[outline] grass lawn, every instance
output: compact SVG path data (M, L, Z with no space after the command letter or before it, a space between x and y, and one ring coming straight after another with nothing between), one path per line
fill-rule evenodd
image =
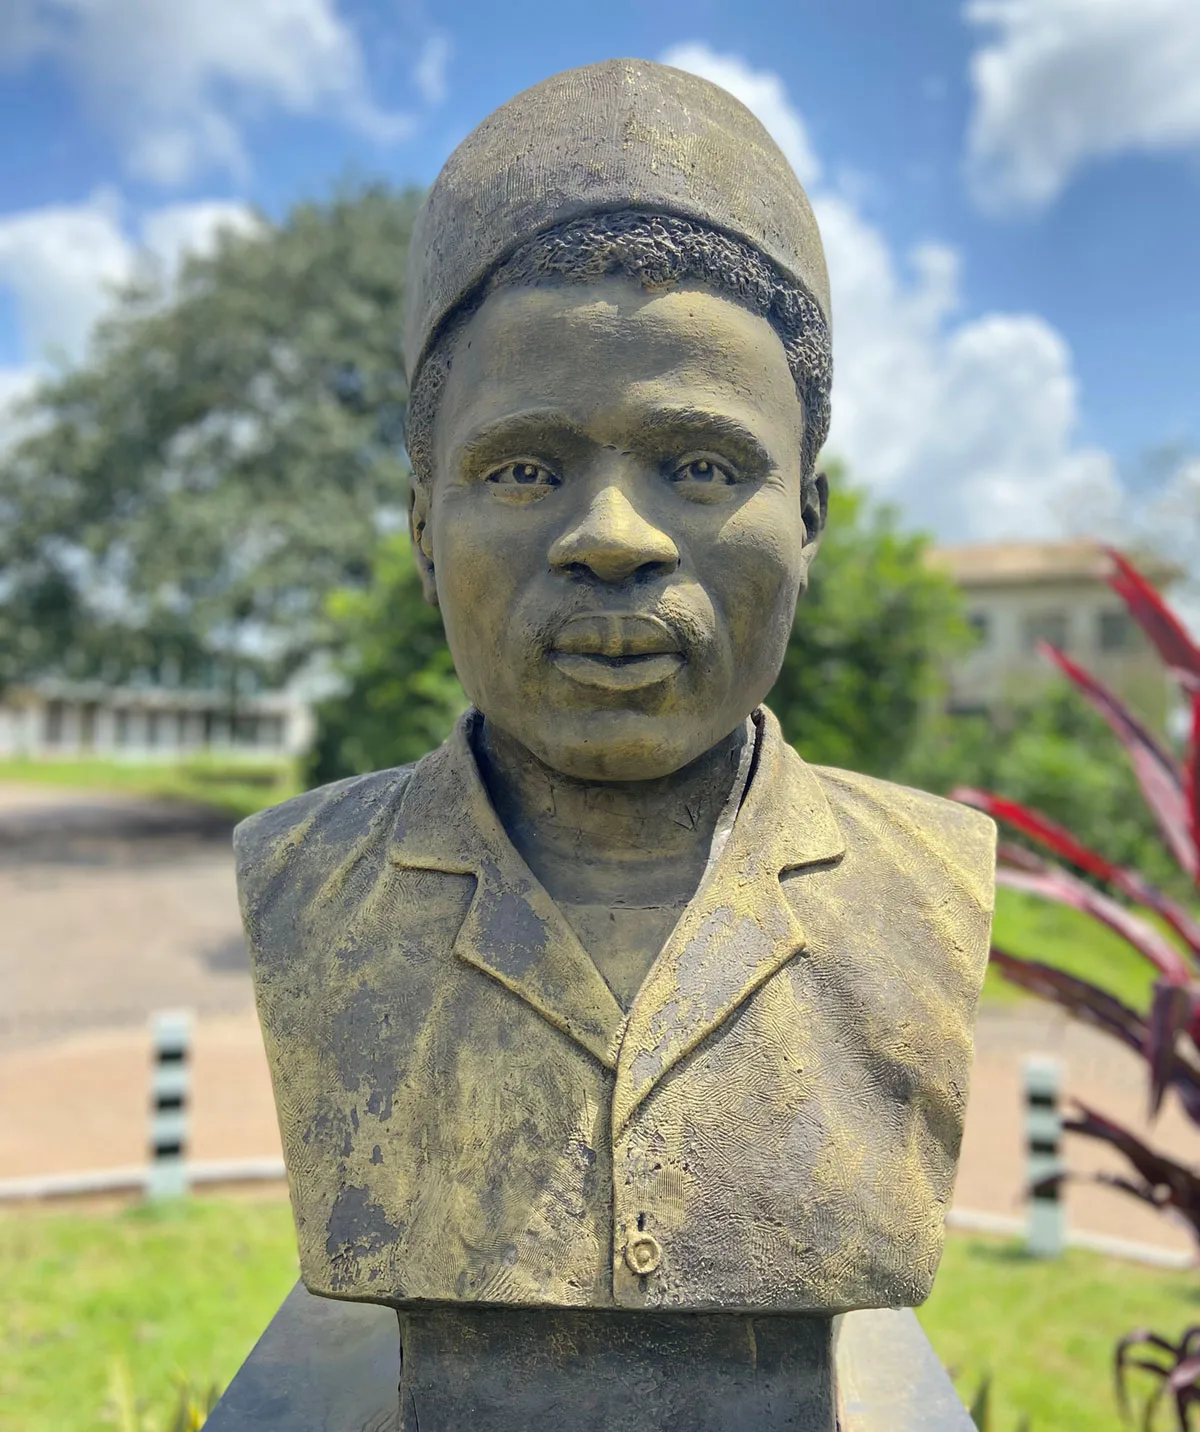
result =
M145 1432L159 1432L172 1401L173 1375L183 1372L195 1382L226 1384L295 1279L294 1237L286 1203L196 1199L175 1207L99 1213L60 1211L0 1215L0 1427L3 1432L101 1432L114 1366L123 1363L146 1406ZM1144 1324L1174 1335L1200 1317L1200 1281L1192 1274L1153 1270L1076 1251L1056 1262L1034 1262L1003 1241L951 1236L934 1295L919 1315L939 1354L969 1398L986 1372L993 1376L993 1432L1014 1432L1021 1414L1032 1416L1033 1432L1119 1432L1109 1368L1112 1344L1124 1331Z
M1015 1432L1022 1415L1030 1417L1033 1432L1128 1432L1117 1412L1112 1380L1112 1347L1120 1335L1142 1326L1173 1337L1200 1319L1200 1277L1190 1272L1160 1271L1071 1249L1061 1260L1031 1260L1012 1242L956 1235L950 1238L932 1297L918 1315L944 1364L952 1371L966 1400L973 1396L983 1375L992 1375L992 1432ZM1174 1424L1163 1414L1155 1425L1164 1432Z
M1078 977L1092 981L1136 1009L1147 1009L1155 976L1153 968L1112 931L1081 912L1002 887L997 889L993 937L997 946L1019 956L1039 960ZM1003 979L997 971L989 968L982 995L986 1004L1011 1006L1030 997Z
M146 1404L145 1432L160 1432L173 1405L174 1374L183 1373L195 1384L225 1386L296 1278L295 1237L287 1202L197 1199L176 1206L140 1207L117 1213L66 1211L0 1214L0 1429L4 1432L97 1432L117 1425L106 1412L114 1372L123 1362L138 1398Z
M0 760L0 780L82 789L105 790L121 793L198 802L217 808L238 819L293 795L300 789L294 765L287 763L246 762L203 756L176 763L138 763L86 758L61 761L25 760Z

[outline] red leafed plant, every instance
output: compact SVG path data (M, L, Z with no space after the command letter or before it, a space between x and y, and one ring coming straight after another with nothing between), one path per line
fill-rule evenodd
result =
M1128 867L1121 866L1080 842L1067 829L1037 811L991 792L959 787L953 796L986 812L1053 860L1020 845L1001 844L997 874L999 884L1073 907L1113 930L1155 969L1157 976L1149 1010L1138 1012L1090 982L993 946L992 961L1010 981L1065 1008L1072 1016L1100 1028L1143 1056L1148 1069L1150 1114L1157 1114L1167 1089L1173 1088L1190 1118L1200 1126L1200 924L1190 911ZM1165 845L1195 887L1200 885L1200 650L1160 594L1122 554L1107 548L1113 567L1109 581L1178 683L1190 707L1190 736L1180 761L1135 718L1122 701L1064 653L1044 642L1040 648L1105 720L1124 746ZM1185 1219L1200 1243L1200 1173L1157 1153L1128 1129L1079 1103L1077 1116L1064 1122L1066 1130L1116 1148L1130 1167L1127 1176L1102 1175L1103 1181L1155 1207ZM1145 1415L1169 1392L1184 1432L1191 1405L1200 1406L1200 1333L1192 1329L1178 1345L1145 1332L1131 1334L1117 1349L1118 1390L1125 1407L1125 1369L1134 1365L1158 1376L1160 1385ZM1132 1355L1143 1347L1152 1347L1158 1358Z

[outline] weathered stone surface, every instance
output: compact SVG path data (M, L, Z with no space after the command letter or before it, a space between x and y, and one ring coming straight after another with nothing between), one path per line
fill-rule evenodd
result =
M926 1296L937 1264L966 1103L973 1008L987 952L993 827L967 808L868 778L806 767L763 712L757 773L723 852L625 1016L562 916L513 851L486 800L464 730L413 770L380 774L304 797L240 828L238 853L256 977L299 1227L303 1276L313 1291L406 1303L424 1300L591 1307L822 1311L916 1303ZM638 1274L625 1252L643 1234L661 1246L655 1267Z
M828 1334L837 1313L920 1302L933 1283L961 1138L974 1012L989 943L994 827L967 808L860 775L805 766L761 702L776 681L828 513L827 482L814 466L828 430L832 357L828 287L812 209L782 155L743 106L704 80L643 61L618 61L557 76L501 107L459 147L432 190L414 236L406 329L411 537L424 594L439 606L456 670L474 705L451 740L414 766L336 784L253 818L237 831L238 878L308 1288L400 1308L408 1352L402 1415L422 1427L512 1432L541 1425L619 1428L832 1427Z
M205 1426L210 1432L416 1432L412 1402L402 1423L396 1393L400 1364L395 1314L385 1308L317 1299L297 1284ZM840 1321L835 1354L840 1403L840 1432L972 1432L970 1419L911 1311L852 1313ZM691 1388L707 1390L724 1378L728 1387L746 1394L722 1423L690 1408L682 1422L644 1417L658 1395L679 1395L663 1383L664 1359L648 1356L656 1347L652 1333L641 1348L629 1338L600 1351L610 1379L609 1410L627 1414L629 1432L656 1432L660 1427L699 1432L709 1426L751 1432L821 1426L785 1398L790 1378L793 1390L812 1378L812 1368L796 1365L803 1343L798 1337L785 1352L772 1345L771 1322L791 1330L797 1319L754 1319L759 1334L755 1360L766 1376L750 1381L738 1375L738 1353L746 1337L717 1337L709 1350L720 1369L711 1381L705 1370ZM538 1389L505 1385L504 1359L488 1358L470 1369L477 1391L470 1402L467 1380L460 1376L451 1401L440 1404L429 1400L437 1368L420 1373L419 1432L519 1427L525 1432L559 1432L564 1425L590 1432L581 1401L564 1408L561 1400L589 1387L588 1372L576 1382L560 1368ZM811 1349L813 1367L828 1366L824 1341ZM621 1346L623 1361L614 1366L608 1355L613 1346ZM619 1422L596 1421L596 1432L621 1426ZM451 1359L439 1368L443 1377L451 1373ZM780 1396L772 1407L766 1388ZM519 1354L522 1334L513 1335ZM505 1406L514 1414L503 1421Z

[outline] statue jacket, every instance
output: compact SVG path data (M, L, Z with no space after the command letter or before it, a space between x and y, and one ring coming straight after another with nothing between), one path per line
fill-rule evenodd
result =
M784 741L772 714L758 710L753 771L731 832L625 1014L571 927L509 842L490 804L470 748L471 712L446 743L414 765L335 783L250 818L235 833L240 892L307 1287L316 1293L409 1306L450 1302L643 1310L833 1311L919 1303L928 1294L938 1261L961 1137L971 1059L973 1014L988 952L995 827L969 808L859 774L808 766Z

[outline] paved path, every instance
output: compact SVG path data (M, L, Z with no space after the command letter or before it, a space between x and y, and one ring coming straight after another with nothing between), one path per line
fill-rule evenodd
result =
M279 1156L279 1143L238 918L226 823L191 809L0 784L0 1178L123 1166L144 1158L149 1016L156 1009L186 1005L197 1013L192 1152L199 1160ZM1023 1181L1021 1063L1029 1053L1052 1054L1064 1061L1068 1091L1144 1131L1145 1082L1140 1061L1112 1042L1031 1002L1016 1015L985 1010L979 1023L977 1057L956 1200L959 1207L1014 1217L1020 1214ZM1101 1234L1188 1251L1190 1235L1125 1196L1079 1183L1067 1192L1071 1225ZM1200 1164L1200 1134L1170 1100L1151 1137L1179 1158ZM1070 1164L1082 1172L1121 1165L1081 1139L1070 1142Z

